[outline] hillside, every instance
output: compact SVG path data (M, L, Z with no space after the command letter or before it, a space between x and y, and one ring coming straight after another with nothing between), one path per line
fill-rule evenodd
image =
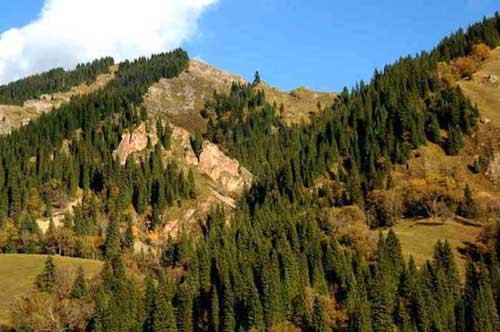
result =
M271 86L265 82L261 82L254 88L263 90L266 96L266 99L271 103L275 103L279 106L283 103L284 109L279 111L279 117L286 125L294 124L309 123L312 118L317 115L326 108L330 107L337 95L336 93L328 92L319 92L311 90L305 87L299 87L289 92L286 92L278 88Z
M491 53L488 58L484 61L473 75L471 79L461 80L459 83L465 94L471 99L473 103L477 104L484 119L483 122L491 122L493 126L500 128L500 118L499 114L500 96L500 46L491 51Z
M212 99L214 91L221 93L229 93L233 83L248 83L241 77L216 68L202 62L191 60L187 71L172 79L162 79L151 87L145 97L144 104L152 116L164 115L175 125L182 127L192 132L196 129L206 130L206 121L200 116L200 111L204 110L206 102ZM260 82L254 89L262 89L270 102L275 102L279 105L284 104L284 113L279 115L283 121L288 124L294 123L298 124L303 121L309 121L311 116L319 112L318 106L327 107L332 103L336 95L335 93L316 92L302 87L287 93L264 82Z
M188 229L196 225L197 221L204 218L210 210L218 205L224 206L230 210L235 208L245 186L250 189L253 175L234 158L229 157L215 144L203 139L200 157L195 156L190 140L196 130L206 131L206 121L200 114L205 108L206 103L212 99L214 91L221 93L229 93L233 83L248 83L241 77L221 70L199 61L191 60L188 69L175 78L163 79L151 86L144 98L144 106L150 120L146 123L142 124L130 134L126 133L122 135L122 139L114 154L124 164L129 157L141 158L148 150L148 141L153 143L149 150L158 143L155 121L159 119L168 123L172 131L170 147L163 152L164 161L174 162L182 168L186 175L191 168L194 174L197 195L195 199L184 200L178 206L170 208L161 217L166 225L162 232L149 234L141 227L136 228L141 231L143 239L152 239L156 241L166 236L173 236L181 229ZM253 89L263 90L272 101L285 106L285 113L276 113L283 122L289 124L309 121L313 115L318 114L318 102L325 106L331 104L336 95L332 93L322 93L300 88L288 93L262 82ZM143 243L138 243L135 248L143 248Z
M0 292L2 295L0 298L0 325L8 323L10 314L9 309L20 297L29 295L33 287L36 277L42 270L47 256L43 255L0 254ZM103 266L103 262L91 260L67 257L54 256L54 260L56 265L59 270L74 275L78 267L82 266L88 279L92 278L100 272Z
M28 124L31 121L46 113L58 108L62 105L69 102L71 98L75 96L89 94L102 88L112 80L117 70L117 66L113 65L106 74L101 74L96 77L95 81L88 84L84 83L70 88L69 91L51 93L42 95L38 98L24 101L23 106L11 105L0 105L0 135L11 133L12 130Z
M500 46L500 19L497 15L444 38L432 51L404 57L376 72L372 80L336 94L314 92L303 87L287 93L256 79L252 85L237 76L190 59L186 51L179 49L120 63L105 85L87 93L77 94L55 109L0 137L0 250L7 253L72 255L106 261L104 272L88 289L82 279L61 292L53 287L67 280L48 266L41 286L23 305L14 307L18 319L11 321L15 330L112 332L125 331L233 332L238 331L297 332L496 331L500 325L499 225L500 203L497 179L498 129L496 120L495 102L483 102L490 110L481 110L481 101L490 99L491 87L480 78L496 68L496 50L488 59L489 49ZM29 91L5 87L4 99L15 104L53 85L50 77L44 75L13 84ZM468 96L468 83L475 84L475 104Z
M465 147L457 156L447 156L440 147L430 142L412 152L412 158L404 165L396 166L393 173L394 191L397 195L427 195L436 197L443 193L457 202L462 198L465 183L472 187L475 203L483 209L481 221L485 223L492 222L497 218L500 207L500 174L498 170L500 150L500 85L495 81L500 73L500 48L493 49L489 58L480 64L471 79L467 78L457 81L466 96L478 106L481 120L471 136L465 138ZM454 254L461 267L461 273L464 272L464 250L478 239L480 227L459 223L449 211L442 210L437 212L435 217L420 219L400 219L393 228L401 241L404 255L413 255L419 265L432 258L434 246L437 240L448 240L454 249ZM477 175L470 170L477 159L481 169ZM425 191L425 187L430 190L437 190L432 194Z

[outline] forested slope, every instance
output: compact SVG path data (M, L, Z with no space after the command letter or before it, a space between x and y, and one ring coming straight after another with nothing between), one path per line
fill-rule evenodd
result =
M0 212L2 223L2 251L51 252L64 246L55 232L75 235L73 244L64 244L65 251L81 256L94 255L106 261L102 275L81 298L55 290L49 282L42 285L26 303L32 303L47 295L79 309L91 303L91 314L84 318L89 331L218 331L222 332L243 331L499 331L499 276L500 232L497 225L490 225L482 240L482 247L468 253L464 284L461 282L449 243L437 242L433 259L418 268L412 259L404 261L398 237L390 230L373 245L342 230L355 224L358 237L369 233L366 223L354 223L368 210L370 227L388 226L393 220L373 199L373 191L391 187L392 166L406 163L415 149L431 141L450 155L457 155L464 146L464 137L474 132L480 112L459 88L440 76L437 63L468 55L479 42L492 47L500 45L500 16L496 16L446 38L435 50L404 58L376 73L371 81L342 92L329 107L313 118L311 123L285 125L279 118L286 106L268 102L257 76L254 84L234 83L229 92L216 92L201 111L208 124L204 137L220 146L228 155L238 160L256 176L232 213L215 207L194 231L180 232L159 246L135 255L132 249L135 239L132 215L142 215L151 231L163 226L159 214L193 195L193 176L187 176L172 163L162 162L172 139L169 125L157 120L158 144L149 143L148 153L137 164L130 159L123 163L112 156L124 131L136 129L148 119L147 108L141 106L149 86L163 78L175 78L188 67L188 55L181 50L121 64L114 80L103 89L76 99L0 140ZM39 214L51 215L51 209L80 188L85 191L82 205L64 220L64 226L41 236L34 221ZM53 330L53 322L30 320L37 315L27 307L17 329ZM475 209L469 192L455 207L457 213L469 216ZM198 159L205 145L201 132L195 132L189 142ZM64 323L67 318L58 311L53 313L54 320L71 330L79 330L79 324ZM417 206L405 203L405 214L418 212ZM51 265L43 274L53 282ZM81 278L75 285L82 289Z
M38 98L41 95L57 92L66 91L73 87L82 83L89 83L95 80L97 76L108 72L110 67L114 64L114 59L107 57L85 64L79 64L74 70L66 71L61 68L54 69L44 73L35 75L18 80L2 86L0 86L0 104L22 105L26 100Z

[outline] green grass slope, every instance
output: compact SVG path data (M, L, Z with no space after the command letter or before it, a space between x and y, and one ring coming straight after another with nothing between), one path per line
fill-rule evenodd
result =
M422 266L426 260L432 259L434 251L434 245L440 240L448 240L452 249L461 275L464 276L465 259L461 252L470 243L474 243L480 231L480 227L469 226L450 220L443 224L424 219L415 221L405 220L398 223L392 229L398 237L401 243L403 254L407 261L411 255L415 260L417 266Z
M33 288L36 277L42 270L47 256L43 255L5 254L0 254L0 324L7 324L9 317L9 307L21 296L27 295ZM88 278L93 277L101 271L104 262L94 260L66 257L55 256L54 259L57 269L66 269L74 272L80 266L82 266Z
M500 127L500 47L499 47L491 51L490 57L485 62L480 65L480 67L471 80L463 80L459 82L459 84L463 90L465 95L471 99L471 101L479 107L482 117L488 119L495 127Z

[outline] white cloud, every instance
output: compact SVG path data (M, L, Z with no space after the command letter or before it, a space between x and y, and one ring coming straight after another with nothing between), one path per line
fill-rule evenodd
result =
M165 51L178 47L196 33L198 19L204 10L219 0L46 0L38 19L23 27L10 29L0 36L0 84L31 74L57 67L73 68L76 64L105 56L112 56L118 61Z

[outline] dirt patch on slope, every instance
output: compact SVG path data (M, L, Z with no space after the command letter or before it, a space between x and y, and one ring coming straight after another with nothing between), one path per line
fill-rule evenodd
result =
M336 93L326 92L319 92L311 90L305 87L300 87L289 92L286 92L274 87L271 87L268 83L261 82L255 88L264 90L266 96L266 100L270 103L276 103L278 107L282 104L284 105L284 111L279 114L283 122L287 124L299 124L302 122L308 123L311 117L318 114L327 107L331 106L337 95Z
M83 191L78 191L74 199L66 204L65 206L53 212L52 217L53 222L55 227L60 227L64 218L67 213L73 214L74 207L82 203L83 195ZM48 230L50 222L50 218L44 217L45 218L40 218L36 220L38 226L43 233L44 233Z
M150 88L144 99L144 103L150 113L154 116L162 115L167 116L172 123L191 131L195 129L199 129L204 130L206 125L205 120L201 117L200 112L204 107L206 102L212 98L214 91L225 92L229 92L233 82L237 82L246 83L246 81L241 77L213 67L199 61L192 60L189 65L189 69L173 79L162 79Z

